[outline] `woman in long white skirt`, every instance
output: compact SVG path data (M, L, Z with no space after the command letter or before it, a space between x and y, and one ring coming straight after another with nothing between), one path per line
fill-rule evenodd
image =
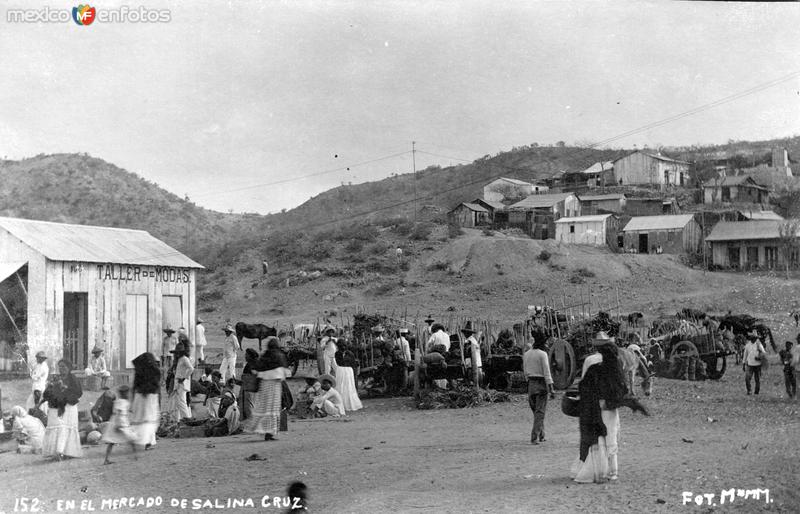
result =
M58 362L59 374L53 377L44 392L43 397L48 403L48 421L45 433L42 452L45 457L54 456L59 459L65 457L82 457L82 452L78 430L78 413L77 404L82 394L82 390L78 381L71 373L73 365L70 361L63 359Z
M335 357L331 359L331 368L334 374L336 380L335 389L339 392L342 397L344 407L346 411L355 411L364 408L357 392L354 369L351 365L355 363L355 357L348 351L346 342L341 341L341 352L337 352L338 359Z
M136 435L135 443L150 448L156 444L156 434L160 421L160 415L159 398L161 375L159 364L154 355L146 352L133 359L134 368L133 397L130 420Z

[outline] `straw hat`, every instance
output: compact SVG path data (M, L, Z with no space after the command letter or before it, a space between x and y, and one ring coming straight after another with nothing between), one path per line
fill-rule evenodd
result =
M35 355L36 358L47 359L47 356L44 351L38 351Z
M614 344L614 339L608 335L605 331L599 331L595 336L592 342L593 346L599 346L609 344Z
M751 331L747 333L747 338L750 339L758 339L761 337L755 329L751 329Z
M409 329L405 328L401 328L399 331L400 334L407 334L409 333Z
M96 345L95 345L93 349L91 351L92 354L95 354L102 353L104 350Z
M172 327L168 325L167 327L163 329L163 332L168 334L175 333L175 331Z
M427 318L424 321L429 323L433 323L431 322L435 321L430 314L429 314Z
M373 333L381 333L384 331L384 327L382 325L378 324L371 329Z
M330 331L331 331L335 332L336 330L333 326L329 325L325 325L321 331L321 333L325 334Z
M204 320L198 317L197 319L196 317L196 324L204 323Z
M234 331L233 327L229 324L228 324L222 329L226 332L234 332Z
M332 375L328 374L324 374L318 377L318 381L321 383L327 380L327 381L331 382L332 386L336 384L336 380Z

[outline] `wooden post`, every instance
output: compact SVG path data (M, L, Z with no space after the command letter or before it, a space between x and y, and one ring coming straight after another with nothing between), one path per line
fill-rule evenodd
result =
M28 293L26 288L19 274L19 272L15 272L15 275L19 283L21 288L25 295L26 301L28 297Z

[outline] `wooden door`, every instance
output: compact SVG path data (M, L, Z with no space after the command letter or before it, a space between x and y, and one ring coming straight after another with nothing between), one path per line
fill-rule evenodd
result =
M147 295L141 295L129 294L126 298L125 351L125 368L133 368L133 359L143 353L148 351L147 345L148 323L148 299Z
M64 334L62 355L73 363L74 369L82 371L88 364L88 308L88 293L80 293L64 292L63 301L63 322Z

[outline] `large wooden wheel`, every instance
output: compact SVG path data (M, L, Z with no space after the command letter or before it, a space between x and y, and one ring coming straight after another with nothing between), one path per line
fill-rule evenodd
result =
M703 361L706 365L706 372L709 379L716 380L720 379L723 375L726 369L726 356L723 354L718 355L714 354L703 356Z
M553 342L549 351L549 357L551 372L554 384L554 388L563 390L569 387L574 379L576 374L576 365L575 354L571 344L563 340L558 339Z
M683 340L679 342L672 346L670 357L670 363L674 364L676 358L682 353L687 357L699 357L699 352L696 346L692 342Z

